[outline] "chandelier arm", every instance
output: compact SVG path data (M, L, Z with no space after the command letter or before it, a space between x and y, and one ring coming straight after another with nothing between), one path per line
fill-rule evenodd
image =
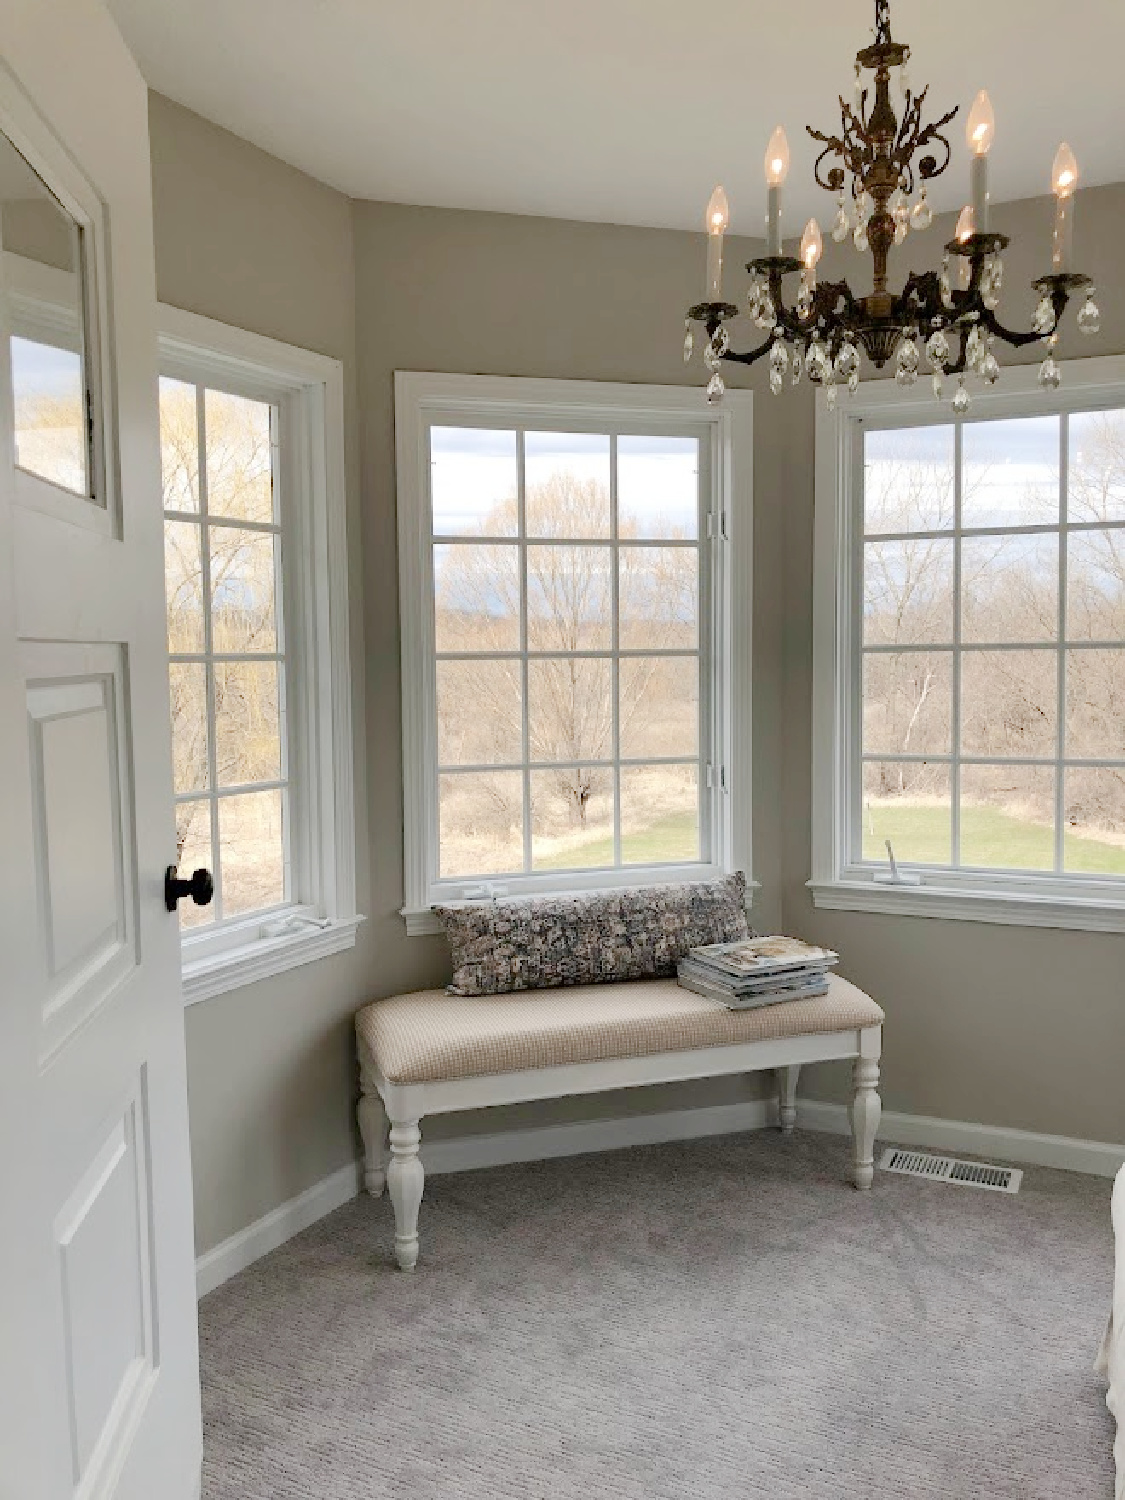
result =
M982 310L980 321L990 332L1012 347L1018 348L1049 339L1058 329L1063 312L1069 300L1065 293L1059 298L1054 298L1055 320L1053 327L1045 333L1033 331L1024 332L1009 329L1002 325L992 312L986 309Z
M722 356L723 362L731 362L748 366L752 365L765 356L775 340L772 332L756 347L744 352L729 350Z

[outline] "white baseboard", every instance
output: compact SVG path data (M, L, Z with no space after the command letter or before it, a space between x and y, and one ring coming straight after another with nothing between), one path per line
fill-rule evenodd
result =
M963 1121L883 1111L879 1132L879 1142L915 1146L923 1146L1105 1177L1114 1177L1125 1161L1125 1146ZM846 1105L798 1100L798 1127L840 1134L851 1133Z
M359 1189L359 1166L357 1162L340 1169L199 1256L196 1261L197 1295L202 1297L260 1258L356 1196Z
M564 1124L461 1136L426 1144L424 1120L421 1160L430 1175L760 1129L777 1121L776 1101L766 1099L741 1103L590 1120ZM1125 1161L1125 1146L932 1117L883 1112L879 1140L910 1146L926 1146L1112 1178ZM359 1163L346 1166L200 1256L196 1261L197 1289L201 1297L358 1194L362 1171ZM846 1105L798 1099L798 1128L841 1134L850 1133Z

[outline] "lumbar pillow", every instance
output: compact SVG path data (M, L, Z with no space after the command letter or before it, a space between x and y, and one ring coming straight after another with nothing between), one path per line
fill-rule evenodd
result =
M448 992L465 996L673 975L679 960L693 947L751 936L745 912L745 875L739 872L722 879L607 891L593 894L503 899L484 903L434 907L443 923L452 950L454 973Z

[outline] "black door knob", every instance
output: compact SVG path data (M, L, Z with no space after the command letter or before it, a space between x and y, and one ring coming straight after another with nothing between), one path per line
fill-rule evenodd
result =
M165 904L169 912L175 911L179 900L189 895L194 903L201 906L209 904L212 899L214 887L211 873L204 868L196 869L190 879L182 879L177 876L177 866L171 865L166 868L165 879Z

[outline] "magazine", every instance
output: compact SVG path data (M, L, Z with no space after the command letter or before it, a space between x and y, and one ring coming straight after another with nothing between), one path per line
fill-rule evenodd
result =
M687 960L706 964L709 968L736 979L776 977L788 970L806 971L811 968L822 969L837 964L839 955L834 951L810 945L798 939L775 935L701 946L691 950Z
M814 975L797 983L748 994L738 993L721 983L685 973L682 966L677 977L680 986L707 998L719 1001L730 1010L757 1008L793 1000L816 998L827 993L829 988L828 979L823 975Z

